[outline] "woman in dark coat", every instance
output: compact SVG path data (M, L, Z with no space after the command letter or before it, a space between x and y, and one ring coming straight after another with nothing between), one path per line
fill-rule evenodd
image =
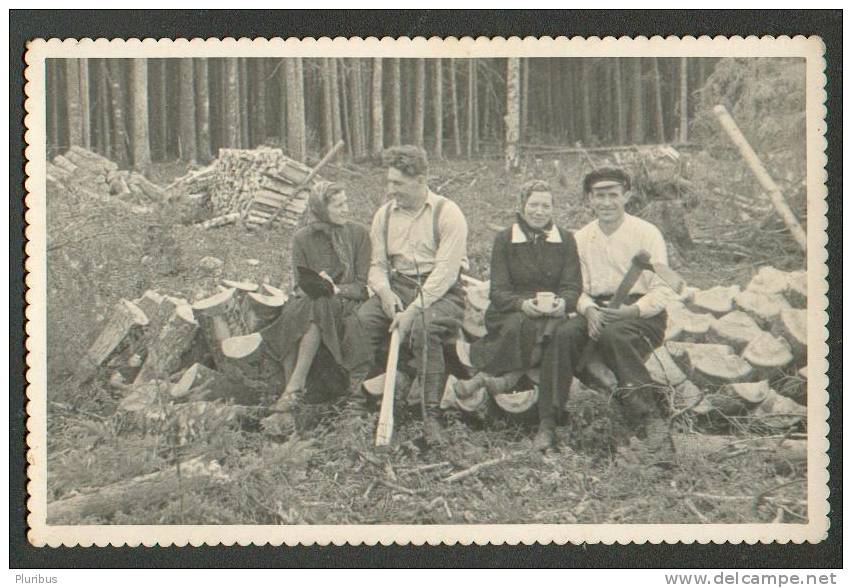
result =
M535 448L545 450L554 443L556 418L572 379L575 364L586 341L587 329L583 317L567 318L575 309L582 286L579 258L573 234L553 224L554 204L552 190L546 181L530 181L522 187L519 199L519 210L515 224L496 235L491 261L490 304L485 314L486 336L472 345L471 358L475 366L484 373L475 377L492 392L508 391L524 371L534 367L540 367L539 404L540 429L534 441ZM470 383L460 391L462 395L476 387L476 383ZM490 376L504 376L501 381Z
M366 227L347 220L348 207L343 185L320 181L313 189L308 201L311 222L293 236L291 271L294 293L275 322L262 331L263 338L277 356L283 361L288 380L280 399L273 408L286 411L298 397L307 395L309 401L329 400L348 390L348 368L359 364L357 339L358 325L355 311L368 296L366 283L371 254L369 233ZM309 268L334 283L334 295L312 299L299 289L297 283L297 270L299 266Z

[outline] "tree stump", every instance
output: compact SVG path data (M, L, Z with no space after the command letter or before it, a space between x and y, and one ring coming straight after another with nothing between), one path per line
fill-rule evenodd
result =
M273 294L266 294L255 292L247 292L243 298L243 314L246 324L246 328L252 331L258 331L270 324L278 318L287 299L283 292L277 295Z
M789 345L786 341L767 332L763 332L748 344L742 354L743 358L755 368L759 377L769 378L777 375L793 361L793 356Z
M802 365L807 362L807 311L803 309L784 309L778 316L771 330L774 335L781 337L786 340L789 345L797 364Z
M709 339L713 342L729 345L734 348L737 352L741 352L749 342L756 338L763 332L754 320L748 315L741 311L734 311L714 321L710 328L710 335Z
M260 333L232 337L222 342L221 347L225 362L220 370L229 377L243 386L234 397L237 402L243 404L257 404L276 397L283 391L286 380L283 368L279 362L268 349Z
M85 353L75 373L75 379L81 382L87 380L93 376L98 367L104 364L113 355L140 342L144 336L144 330L150 322L146 314L132 302L122 299L113 307L113 311L108 321L95 340Z
M661 347L654 350L645 365L652 380L660 385L669 386L676 386L682 383L687 379L686 376L674 360L666 347Z
M776 320L781 311L791 306L781 294L773 294L757 291L747 290L737 295L735 301L737 308L752 317L758 324L761 328L768 329Z
M225 362L221 347L221 343L232 336L231 329L229 325L229 316L234 313L236 305L235 290L231 288L194 303L192 307L198 323L212 355L215 366L221 370Z
M693 293L691 300L686 304L690 309L699 313L710 313L717 317L724 315L733 310L734 298L739 292L739 286L728 287L718 286L705 290L699 290Z
M148 351L148 355L134 383L140 383L155 379L165 379L180 367L181 358L193 342L198 326L191 308L188 304L183 304L176 307L172 315L161 329L157 337L151 344Z

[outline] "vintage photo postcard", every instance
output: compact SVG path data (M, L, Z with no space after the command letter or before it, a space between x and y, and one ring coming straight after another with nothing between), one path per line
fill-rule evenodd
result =
M227 545L746 542L820 542L828 531L825 66L820 37L608 38L33 40L26 54L26 310L29 541L35 545Z

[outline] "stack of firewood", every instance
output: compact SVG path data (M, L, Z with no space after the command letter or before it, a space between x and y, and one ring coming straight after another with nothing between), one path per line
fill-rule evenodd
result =
M46 184L49 197L60 197L69 192L83 195L102 202L115 202L132 207L139 212L150 205L159 204L164 198L163 190L140 173L119 169L116 163L102 156L78 146L72 146L65 154L56 155L53 160L47 162L46 175Z
M205 229L242 220L249 229L262 225L277 215L276 220L292 225L297 225L306 207L307 188L304 184L311 171L308 167L285 156L280 149L259 148L254 150L221 149L217 160L203 169L192 171L177 180L166 189L171 199L180 200L193 210L193 220L203 216L206 220L201 224Z

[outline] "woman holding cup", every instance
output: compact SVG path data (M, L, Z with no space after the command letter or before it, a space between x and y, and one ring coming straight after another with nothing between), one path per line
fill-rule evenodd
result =
M553 223L554 201L553 193L547 181L534 180L524 184L520 190L516 223L496 235L492 251L491 268L490 303L484 319L488 335L471 346L471 361L480 372L473 379L457 384L456 394L462 397L485 385L492 394L509 392L526 370L539 366L539 429L534 441L536 449L545 450L554 444L557 414L571 383L575 364L587 339L585 319L578 317L568 318L575 311L582 284L577 248L573 235Z

